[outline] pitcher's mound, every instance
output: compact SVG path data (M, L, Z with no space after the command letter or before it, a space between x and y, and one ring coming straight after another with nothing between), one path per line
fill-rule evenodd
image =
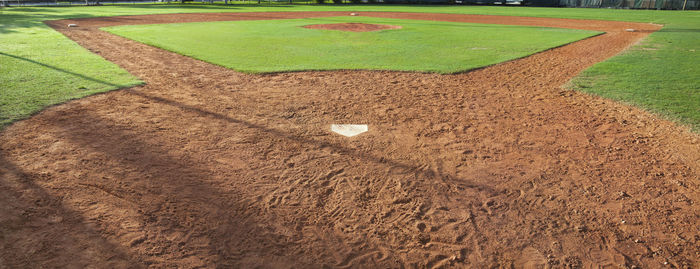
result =
M302 27L312 29L337 30L341 31L364 32L375 31L391 29L398 29L402 28L401 26L389 25L372 24L360 23L337 23L333 24L323 24L307 25Z

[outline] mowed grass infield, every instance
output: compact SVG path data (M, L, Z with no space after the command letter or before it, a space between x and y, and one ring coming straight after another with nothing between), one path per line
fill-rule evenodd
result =
M428 6L370 5L348 6L282 5L278 6L216 5L178 5L140 4L93 7L64 7L4 8L0 12L0 129L12 122L26 117L48 106L92 94L140 84L140 80L113 64L95 55L43 24L44 20L85 17L149 14L207 12L327 11L386 11L500 15L611 20L642 22L665 24L664 28L622 54L589 68L571 83L572 88L639 106L694 128L700 131L700 78L697 67L700 57L700 12L640 10L579 9L462 6ZM395 61L393 70L421 70L446 73L470 69L470 67L440 66L405 69L397 67L400 63ZM374 69L371 67L347 67L338 69ZM306 69L296 66L287 66L285 70ZM243 68L239 69L254 72L267 72ZM336 69L331 67L319 68L308 69ZM513 50L517 46L507 46Z
M309 70L328 70L351 69L386 70L450 73L460 72L526 56L541 51L592 36L600 32L568 29L443 22L435 21L346 17L325 18L193 23L119 26L102 29L124 37L239 71L254 73ZM308 29L301 26L333 23L363 23L402 26L400 29L366 32Z

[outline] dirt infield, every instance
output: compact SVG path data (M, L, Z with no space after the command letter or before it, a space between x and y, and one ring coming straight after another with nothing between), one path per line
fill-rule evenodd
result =
M700 137L636 108L560 88L565 82L590 65L612 56L660 27L648 24L514 17L397 13L359 13L364 16L559 27L602 30L605 34L525 58L462 74L448 75L376 71L299 72L263 75L243 74L108 34L96 28L107 25L339 16L345 12L189 14L101 18L47 22L58 31L146 81L147 85L98 95L55 106L0 133L0 263L12 267L169 267L295 268L506 267L670 267L698 267L700 248L699 213ZM350 139L328 132L331 123L361 123L370 125L370 131ZM67 23L78 23L78 28L66 28Z
M401 26L391 25L372 24L364 23L335 23L331 24L318 24L302 26L305 28L312 29L335 30L341 31L362 32L376 31L392 29L401 29Z

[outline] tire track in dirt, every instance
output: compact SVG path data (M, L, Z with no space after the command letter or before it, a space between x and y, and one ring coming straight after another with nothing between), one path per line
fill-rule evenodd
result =
M66 207L77 213L63 215L59 229L50 221L2 235L2 260L11 266L48 265L56 266L118 264L191 267L415 267L560 266L586 266L599 265L655 267L667 263L689 268L698 262L697 202L700 155L698 136L637 109L559 88L586 67L618 53L659 26L633 23L470 15L361 12L365 16L542 26L602 30L605 34L521 59L462 74L446 75L376 71L301 72L263 75L247 75L114 36L97 29L110 25L230 20L300 18L348 15L344 12L275 13L178 14L100 18L46 22L70 38L143 79L148 85L84 98L51 108L0 133L2 167L18 167L3 170L2 183L13 182L19 170L47 176L24 178L36 187L7 184L3 191L23 198L41 188L40 199L60 200L62 205L16 204L0 216L2 227L20 227L28 222L11 212ZM114 245L121 255L95 247L92 261L76 261L74 252L61 252L65 242L46 247L54 251L37 251L27 243L61 237L67 226L79 228L87 221L95 226L91 237L70 236L86 246L97 243L96 236ZM348 139L328 133L327 126L336 122L364 122L370 124L370 132ZM64 27L68 22L81 25L77 29Z

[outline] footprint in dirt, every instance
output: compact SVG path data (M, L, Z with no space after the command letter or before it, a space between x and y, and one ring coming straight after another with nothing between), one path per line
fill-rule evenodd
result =
M532 269L539 268L544 268L547 262L546 258L536 249L532 247L528 247L523 250L520 258L516 262L516 268Z

